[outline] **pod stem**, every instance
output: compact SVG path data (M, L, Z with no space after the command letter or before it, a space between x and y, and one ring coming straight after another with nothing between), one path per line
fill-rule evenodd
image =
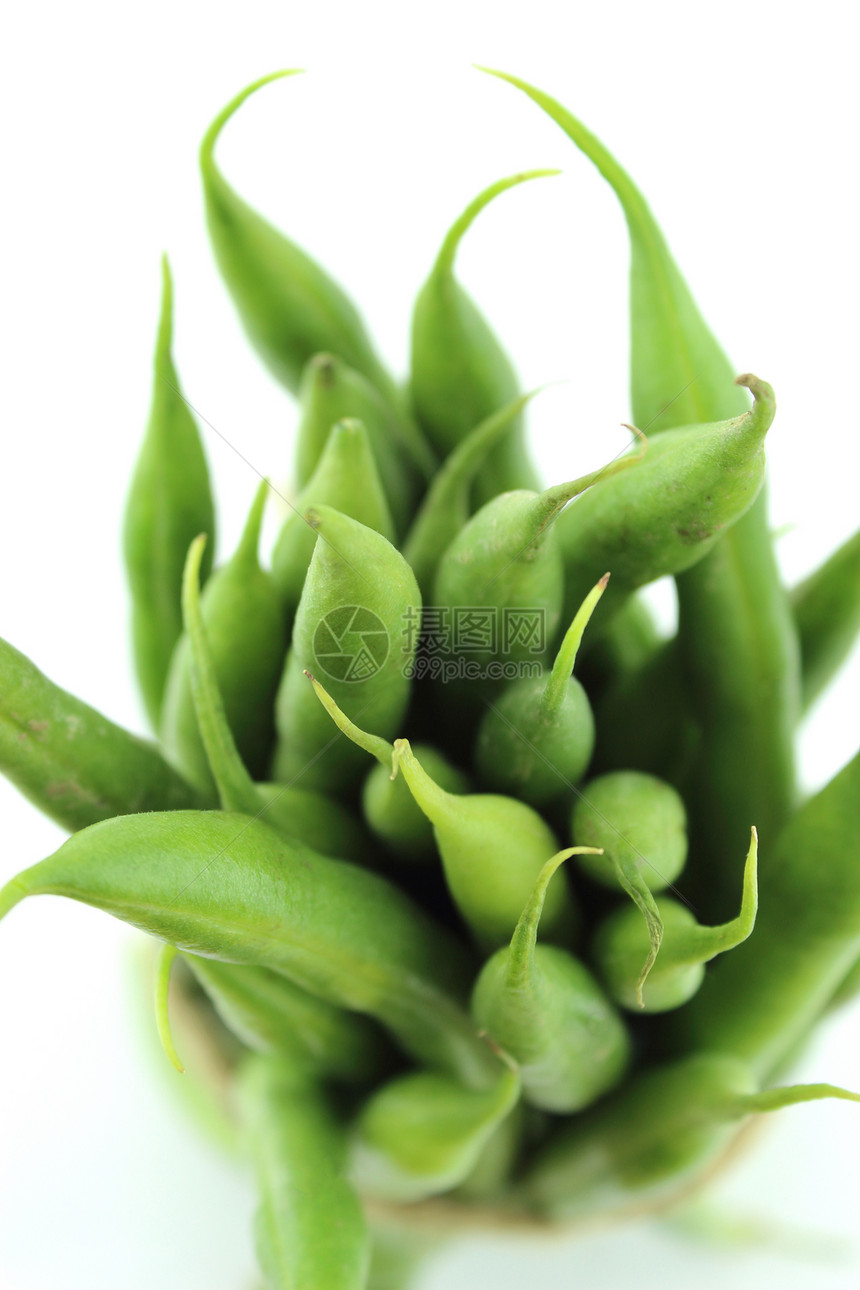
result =
M167 254L163 253L161 258L162 288L161 307L156 342L155 359L157 368L160 360L170 362L173 333L173 286L171 270Z
M202 533L191 544L184 568L182 591L182 614L191 654L191 688L198 728L223 809L256 816L264 809L264 805L240 756L226 716L207 637L200 604L199 582L201 562L207 539Z
M754 928L758 907L758 889L757 872L758 838L757 832L754 826L751 830L751 839L744 869L741 910L736 918L718 926L708 927L697 927L673 942L672 958L678 965L706 963L721 953L735 947L748 938Z
M584 846L576 846L560 851L544 864L539 874L531 895L518 921L511 939L507 965L506 982L509 988L526 992L533 983L534 960L538 929L549 884L553 876L562 863L573 855L586 854L603 854L603 849Z
M522 183L535 178L555 176L561 172L557 169L538 169L517 173L499 180L488 186L471 202L454 222L446 235L432 270L433 277L444 279L451 274L460 242L476 218L496 196Z
M549 488L536 497L536 515L538 522L538 535L554 521L568 503L600 481L621 473L642 460L647 450L647 439L643 432L633 426L623 423L640 442L639 451L631 455L617 456L601 467L580 477Z
M31 893L21 881L20 876L10 879L0 890L0 921L4 918L15 906Z
M750 1114L771 1112L793 1105L830 1098L860 1102L860 1094L840 1087L825 1083L813 1083L770 1089L742 1096L732 1101L726 1108L726 1118L742 1118Z
M409 741L405 739L397 739L393 745L392 772L392 779L401 771L413 797L425 816L435 825L444 820L450 812L450 803L456 800L456 795L450 794L439 786L424 769L412 751Z
M584 631L610 579L608 571L587 595L575 616L562 641L541 698L540 704L542 713L547 717L553 717L560 708L568 681L572 673Z
M158 1035L165 1053L173 1066L181 1075L186 1072L175 1047L170 1026L169 1013L169 986L172 967L177 953L176 947L166 942L159 952L156 966L154 1003Z
M236 550L232 559L255 569L259 567L258 552L264 510L268 492L270 486L268 480L263 479L258 488Z
M371 734L362 730L347 717L324 688L306 668L304 674L310 682L317 697L339 730L356 745L374 757L385 769L393 772L394 746L382 737Z
M206 131L200 146L200 166L209 179L216 179L225 185L225 183L214 161L214 150L219 136L224 126L248 98L261 88L276 80L302 73L303 68L280 69L256 80L241 90L215 117Z
M638 869L635 865L620 864L613 860L613 866L621 886L640 911L645 921L649 937L650 949L639 975L636 985L636 997L639 1008L644 1008L643 989L661 947L663 935L663 921L651 891Z

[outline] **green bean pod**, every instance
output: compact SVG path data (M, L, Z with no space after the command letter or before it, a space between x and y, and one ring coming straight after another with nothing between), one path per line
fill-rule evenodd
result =
M696 998L677 1017L677 1043L684 1049L703 1047L731 1054L750 1064L765 1079L806 1036L860 956L860 868L857 863L857 840L860 835L860 753L828 785L806 803L781 832L760 870L761 908L753 938L713 966Z
M637 666L620 672L606 685L595 706L596 742L594 769L599 773L626 768L644 772L666 780L679 788L688 784L698 752L701 731L694 714L694 706L677 636L661 644ZM616 618L607 627L613 628Z
M792 608L800 643L802 674L802 698L804 708L808 708L823 691L851 652L860 633L860 530L850 538L823 564L794 589L791 596Z
M521 1197L546 1217L563 1220L592 1213L635 1210L635 1205L679 1194L724 1151L740 1123L752 1115L774 1111L791 1105L831 1097L860 1102L860 1096L826 1083L762 1089L752 1069L742 1061L719 1053L701 1052L639 1075L600 1106L556 1134L534 1164L522 1188Z
M701 562L679 576L680 638L703 740L694 778L702 791L696 794L693 815L705 883L712 896L719 893L719 866L724 856L740 850L752 820L766 836L775 836L796 804L793 735L800 703L800 667L797 635L773 551L764 488L753 506ZM732 384L731 366L701 315L642 194L606 149L576 118L551 97L515 77L495 72L530 97L596 165L619 199L630 232L631 384L633 420L650 434L742 415L747 404L742 392ZM611 567L617 577L616 564L600 559L599 568Z
M467 522L472 511L469 499L473 482L489 451L504 439L516 424L521 411L537 391L533 391L516 399L482 421L450 452L434 477L408 532L403 545L403 553L414 573L424 598L429 598L440 555L454 540Z
M283 525L272 554L272 577L282 597L289 617L293 616L298 606L318 534L304 517L308 509L319 504L331 506L384 536L390 543L395 541L394 526L364 424L356 419L343 419L332 426L325 449L311 478L303 489Z
M202 614L216 678L227 719L241 757L252 776L261 778L267 765L273 737L273 703L286 646L286 628L280 595L270 575L260 567L257 554L261 523L268 485L264 481L260 486L238 546L231 559L211 576L202 595ZM207 790L214 781L197 721L193 694L191 652L187 637L182 637L177 645L169 675L162 716L161 738L170 757L192 782Z
M59 894L99 908L187 952L225 961L269 968L331 1004L374 1017L417 1059L448 1071L470 1084L487 1078L494 1065L457 1000L468 974L468 960L460 944L382 877L346 862L320 856L248 816L216 811L179 811L118 817L73 834L52 856L22 872L0 891L0 918L28 895Z
M643 961L649 953L648 931L637 910L629 905L611 913L597 931L593 947L593 957L611 998L631 1011L640 1008L647 1012L665 1012L682 1006L698 991L705 977L705 965L717 956L739 945L749 937L754 929L758 905L757 878L757 835L754 828L745 866L741 910L736 918L719 926L701 926L688 906L670 898L661 899L658 906L663 929L659 955L648 976L647 986L640 993L637 988Z
M241 759L226 716L201 610L199 591L199 569L206 538L201 534L189 548L183 580L183 621L189 648L191 692L200 735L222 808L262 818L273 828L323 854L359 861L367 857L368 840L350 811L341 802L310 790L275 784L255 784Z
M571 848L557 854L545 864L517 924L509 947L498 950L483 967L472 994L472 1012L479 1027L518 1064L525 1098L538 1108L558 1113L577 1112L608 1091L622 1078L630 1059L630 1044L624 1025L589 971L566 950L537 944L537 931L550 881L560 864L571 855L582 853L580 848Z
M248 964L234 964L186 953L182 957L211 1001L222 1021L245 1045L258 1052L280 1054L309 1077L360 1083L379 1074L385 1055L380 1033L366 1018L345 1011L310 994L273 970Z
M23 795L60 826L72 832L110 817L154 810L185 809L210 805L210 799L185 782L167 762L155 745L128 732L49 680L27 657L0 638L0 770Z
M456 1188L469 1176L488 1141L516 1104L521 1090L517 1071L502 1067L495 1084L485 1089L468 1088L447 1075L424 1071L410 1072L379 1088L362 1108L356 1123L351 1153L352 1175L362 1193L388 1201L413 1203Z
M411 419L395 413L389 403L369 380L332 354L324 353L311 357L303 371L299 393L299 420L296 434L295 475L299 487L304 488L316 471L333 425L346 418L357 418L365 425L373 456L398 533L406 531L423 478L432 475L436 465L435 457Z
M186 552L192 539L203 530L212 536L210 555L201 572L204 579L209 575L215 530L214 508L207 466L194 416L182 395L172 357L172 282L167 257L162 260L162 305L154 361L152 398L148 423L131 482L124 519L123 548L132 606L131 626L134 661L146 711L152 728L158 730L171 656L181 633L181 579Z
M260 1198L254 1225L256 1253L270 1290L301 1290L315 1286L325 1290L365 1290L370 1263L370 1235L360 1201L346 1177L347 1147L345 1130L336 1120L322 1093L283 1061L258 1057L245 1061L239 1081L239 1106Z
M539 814L525 803L500 795L447 793L434 781L416 758L407 740L401 739L394 743L394 769L403 776L418 805L432 824L450 893L461 914L480 940L494 946L509 939L543 864L558 850L555 836ZM547 930L555 930L570 922L573 915L572 897L563 886L555 886L549 894L544 918Z
M420 622L421 598L415 579L401 554L383 536L329 507L319 505L307 517L319 534L297 613L292 642L277 697L276 715L278 739L273 766L274 778L286 784L301 777L302 787L337 788L358 778L364 761L362 751L333 733L330 720L308 684L305 672L324 676L338 707L384 738L394 733L406 710L410 688L409 673L417 641L410 639L408 624Z
M378 763L365 779L362 791L362 806L365 820L373 834L403 860L428 860L436 855L433 826L418 805L402 776L393 776L394 746L386 740L367 733L349 720L318 681L308 672L308 677L317 696L337 728L355 744L375 758ZM431 778L446 792L457 794L468 791L468 779L432 746L418 744L415 751Z
M641 452L539 493L521 489L500 494L480 509L460 531L440 558L434 582L434 604L453 613L464 607L480 607L491 610L496 619L496 641L469 651L474 661L533 661L543 653L561 621L564 577L561 553L554 530L567 503L605 478L639 465Z
M412 324L410 391L413 409L432 446L445 458L481 422L516 399L518 382L511 363L483 316L454 276L454 264L460 241L480 212L499 194L527 180L558 173L554 171L539 170L512 175L489 186L469 205L448 232L429 276L415 302ZM521 423L494 448L475 486L475 500L478 506L505 490L536 486L537 480L524 443Z
M207 224L215 259L249 339L275 377L290 391L297 394L306 361L320 352L332 352L362 374L386 396L395 394L393 382L378 358L355 306L318 264L243 201L224 178L215 161L215 148L224 126L249 97L271 81L296 74L300 69L281 70L255 81L237 94L215 118L203 138L199 154Z
M588 698L581 684L571 675L583 632L610 578L607 573L587 596L564 637L551 671L514 681L487 710L480 724L475 749L475 765L483 783L492 789L518 797L537 807L545 806L567 794L587 770L595 742L595 725Z
M638 470L626 476L603 479L566 511L556 527L564 564L566 612L571 615L602 570L610 567L613 577L598 618L607 619L636 589L663 576L680 573L702 559L724 533L748 511L763 485L765 464L763 444L774 417L775 402L771 386L748 373L736 379L754 394L754 407L737 418L665 431L650 447Z
M687 857L686 813L682 799L670 785L652 776L630 771L620 771L605 775L588 783L574 805L571 824L573 840L577 845L598 849L602 854L600 858L587 854L580 857L578 864L593 880L613 888L621 888L632 900L643 917L650 947L641 967L636 985L637 1002L642 1006L642 990L660 950L663 933L662 919L652 893L670 886L681 873Z

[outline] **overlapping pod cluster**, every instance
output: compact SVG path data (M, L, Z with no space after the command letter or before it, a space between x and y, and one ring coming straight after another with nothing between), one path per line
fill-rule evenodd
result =
M29 894L55 893L98 906L165 945L157 977L158 1028L177 1065L166 1000L171 965L178 955L183 993L235 1073L233 1110L260 1181L257 1252L270 1287L351 1290L405 1286L417 1248L395 1231L414 1205L447 1194L447 1204L543 1221L670 1200L715 1160L745 1117L811 1097L853 1095L829 1086L773 1087L820 1015L860 983L860 755L811 801L799 799L792 750L797 720L843 661L860 629L860 535L790 595L779 580L766 520L763 442L774 415L774 393L763 380L734 374L699 313L639 190L597 140L554 99L498 72L544 110L595 164L619 196L631 234L632 416L648 437L601 470L540 490L523 441L524 393L492 329L454 276L457 246L489 200L542 171L505 178L479 195L452 226L414 306L410 379L402 389L384 367L354 306L320 267L238 198L214 160L219 133L242 102L273 76L248 87L214 120L200 152L207 218L217 262L252 344L300 405L294 500L266 570L257 552L268 485L258 487L238 549L213 573L214 509L201 442L171 358L172 286L166 263L151 415L128 502L125 536L136 670L157 743L136 738L54 685L10 645L0 642L0 766L71 838L0 891L0 916ZM477 615L494 622L522 614L545 629L471 641L472 679L439 677L439 621ZM667 574L676 576L681 619L675 638L661 641L636 590Z

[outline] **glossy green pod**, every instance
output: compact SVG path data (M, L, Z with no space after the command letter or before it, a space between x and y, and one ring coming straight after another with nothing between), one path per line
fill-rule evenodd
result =
M851 537L821 566L792 591L791 602L800 642L803 704L807 709L823 691L847 658L860 635L860 531Z
M377 875L352 864L319 855L247 816L216 811L172 811L120 817L102 822L73 835L53 855L22 872L0 891L0 918L26 896L42 894L62 895L99 908L185 951L220 960L270 968L331 1004L374 1017L417 1059L448 1071L469 1083L485 1080L492 1069L487 1050L457 1000L469 975L469 958L456 939L426 916L408 897Z
M202 594L202 613L217 683L229 726L242 759L253 778L262 778L268 762L273 736L273 710L275 694L286 647L286 627L281 598L270 575L259 564L257 550L268 485L262 481L238 546L231 559L211 576ZM161 737L169 756L192 782L208 790L214 783L198 725L193 696L190 643L183 636L178 643L171 666L162 715Z
M544 806L568 794L587 769L594 748L595 728L590 703L581 683L571 675L585 627L608 582L607 573L585 599L563 639L551 671L514 681L488 708L480 724L475 749L475 766L484 786L518 797L535 806Z
M128 732L49 680L28 658L0 638L0 771L43 813L70 832L111 817L148 811L201 807L211 804L211 799L186 783L167 762L155 745Z
M638 983L642 965L650 949L647 929L638 911L631 906L622 907L610 914L598 929L593 946L593 956L602 980L612 998L631 1011L641 1008L648 1012L665 1012L682 1006L698 991L705 977L705 965L719 955L739 945L753 933L758 905L757 880L757 836L754 828L745 866L741 910L736 918L720 926L701 926L690 908L667 896L658 902L663 929L660 951L639 999Z
M201 572L204 580L209 574L215 537L215 516L207 465L194 417L182 395L172 357L172 280L166 256L162 262L162 305L153 366L153 383L149 420L133 474L126 505L123 530L123 549L131 600L132 649L139 685L151 726L158 729L170 661L182 629L180 597L183 565L189 544L201 530L211 536L210 552Z
M601 849L603 856L585 855L577 863L594 880L609 887L620 888L628 894L644 918L650 948L642 963L636 986L640 1006L643 987L660 949L663 932L661 915L652 894L673 884L684 867L688 848L685 806L678 793L668 783L640 772L619 771L607 774L589 782L579 795L573 809L571 823L573 840L577 845Z
M347 718L327 692L314 677L308 674L308 678L318 698L336 726L352 742L375 758L378 764L368 774L362 789L362 806L365 819L372 833L386 844L396 855L407 860L425 860L436 856L433 826L416 802L403 776L392 776L394 746L386 740L367 733ZM468 792L468 778L431 746L418 744L415 751L431 778L446 792L458 794Z
M566 613L572 614L602 570L612 570L612 582L598 617L603 622L636 589L663 576L680 573L704 557L722 535L750 509L764 482L764 441L776 411L772 387L749 374L736 378L754 394L754 407L736 418L666 431L651 445L636 472L599 481L560 518L556 529L564 563Z
M280 1054L310 1077L361 1082L378 1075L387 1057L380 1033L366 1018L342 1010L301 989L285 977L265 967L224 962L187 953L182 957L214 1006L223 1023L246 1045L257 1052Z
M215 161L214 152L224 126L251 94L272 81L297 74L299 69L281 70L255 81L237 94L215 118L203 138L199 154L207 225L215 258L248 337L275 377L293 393L298 392L302 371L309 358L324 351L333 353L360 372L386 396L394 392L393 382L380 362L356 308L341 289L318 264L243 201L224 178Z
M461 914L479 939L493 946L509 939L544 863L558 850L555 836L539 814L525 803L501 795L448 793L435 783L416 758L407 740L400 739L394 743L396 772L404 778L414 798L432 824L449 891ZM551 931L559 928L572 917L572 897L562 884L550 891L544 918L545 928Z
M828 785L803 805L769 849L759 875L761 903L754 937L714 964L698 994L676 1018L676 1044L685 1051L702 1047L735 1055L750 1063L762 1078L768 1078L806 1036L860 956L860 867L857 863L857 840L860 835L860 753Z
M630 1042L622 1021L587 968L564 949L537 944L538 927L550 881L560 864L581 849L571 848L557 854L545 864L514 931L510 946L497 951L482 968L472 995L472 1012L479 1027L518 1065L525 1099L541 1109L563 1114L581 1110L613 1087L622 1078L630 1058Z
M318 534L304 516L309 509L320 504L332 507L380 533L390 542L395 542L394 526L364 424L356 419L343 419L331 427L324 451L311 478L300 493L282 527L272 553L271 574L291 619L297 609Z
M753 820L767 838L775 835L797 803L793 735L800 704L800 663L796 630L774 556L764 488L751 508L703 560L678 577L681 645L703 739L695 772L696 798L693 811L702 888L718 894L720 858L740 850ZM630 232L631 395L633 420L649 434L743 415L747 405L742 391L733 385L731 365L702 317L642 193L606 149L572 114L548 95L514 77L494 72L529 96L592 161L617 194ZM736 754L741 745L748 751L744 758ZM726 906L734 896L726 889Z
M517 1103L521 1086L517 1072L499 1064L499 1074L494 1084L484 1089L467 1088L449 1076L420 1070L398 1077L376 1091L361 1110L355 1125L351 1155L351 1174L362 1193L383 1200L410 1204L456 1188L468 1177L491 1136Z
M254 783L241 759L226 716L200 605L199 576L201 558L207 540L201 534L190 546L183 579L183 620L189 651L190 682L198 729L222 808L264 819L271 827L325 855L359 861L367 858L368 840L349 810L340 802L313 791L284 785Z
M633 1210L637 1202L679 1195L720 1156L741 1122L750 1116L817 1099L832 1097L860 1102L860 1096L825 1083L762 1089L752 1069L744 1062L722 1054L702 1052L640 1074L601 1105L557 1133L539 1155L521 1187L521 1199L547 1217L559 1220L593 1213Z
M570 500L615 474L624 473L631 466L641 469L641 453L612 462L598 470L538 493L523 489L504 493L487 503L465 525L441 556L434 581L433 603L454 615L463 609L480 608L490 612L494 639L484 647L470 649L469 658L477 662L501 661L507 664L537 660L543 655L561 619L564 577L561 553L555 532L559 518Z
M435 475L407 534L402 549L425 598L430 598L435 573L441 554L452 543L471 515L470 492L475 478L491 449L503 440L516 424L519 414L536 392L532 392L516 399L478 424L449 454Z
M337 788L358 779L365 764L363 752L333 731L331 722L309 685L304 672L322 677L340 709L383 738L394 734L405 712L410 692L409 674L417 641L414 625L421 622L421 598L414 576L400 553L383 536L331 508L320 505L307 516L319 534L295 622L292 641L278 694L276 715L278 739L273 765L273 778L285 783L300 781L300 787Z
M516 174L487 187L466 209L450 229L432 269L415 302L412 324L410 390L413 409L432 446L445 458L481 422L517 398L518 383L510 361L483 316L454 276L454 264L460 241L477 216L494 197L528 179L555 174L555 171L541 170ZM475 486L475 500L479 506L501 492L514 488L535 487L537 480L525 448L521 424L493 449Z
M594 708L597 736L593 770L600 774L621 769L642 771L668 781L680 789L689 783L698 753L701 730L695 715L695 706L683 665L678 638L674 637L661 644L637 666L621 671L605 686ZM610 631L617 619L608 624Z
M370 1235L361 1202L346 1177L347 1155L346 1133L318 1088L283 1061L258 1057L248 1059L241 1068L237 1100L249 1154L256 1175L259 1204L253 1225L258 1260L271 1290L311 1290L365 1290L370 1262Z
M424 478L432 475L436 465L435 456L412 421L403 414L398 414L369 380L333 354L323 353L312 356L303 371L299 393L299 419L296 433L295 476L299 487L304 488L316 471L333 425L346 418L357 418L365 425L376 465L399 534L405 532Z

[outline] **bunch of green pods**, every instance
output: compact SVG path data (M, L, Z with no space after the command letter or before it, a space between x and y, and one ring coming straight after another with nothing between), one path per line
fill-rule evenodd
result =
M213 121L199 153L206 215L216 262L252 346L299 404L292 501L268 562L259 553L270 485L248 487L249 518L235 551L215 565L214 504L203 446L172 357L172 277L165 261L150 417L128 498L124 534L135 670L153 737L132 735L53 683L14 647L0 640L0 769L71 837L0 890L0 918L28 895L61 894L120 918L158 942L153 1026L180 1071L191 1019L207 1040L229 1116L259 1183L256 1240L261 1273L271 1290L402 1290L428 1247L426 1218L547 1224L671 1205L720 1160L750 1116L821 1096L859 1099L831 1085L784 1085L785 1073L820 1018L860 984L860 754L812 799L800 794L793 761L798 719L843 663L860 631L860 535L793 591L781 583L766 518L764 444L777 408L768 382L733 370L701 316L641 192L599 141L557 101L514 77L493 72L545 112L616 190L631 235L632 417L639 428L627 453L586 475L572 453L565 480L541 484L527 453L524 420L530 398L487 320L455 276L456 253L489 202L544 170L511 175L481 191L454 221L415 301L407 382L390 374L354 304L317 263L241 200L215 160L219 136L243 102L283 71L246 87ZM666 575L677 579L678 633L663 639L638 591ZM187 1079L206 1097L206 1070L190 1064Z

